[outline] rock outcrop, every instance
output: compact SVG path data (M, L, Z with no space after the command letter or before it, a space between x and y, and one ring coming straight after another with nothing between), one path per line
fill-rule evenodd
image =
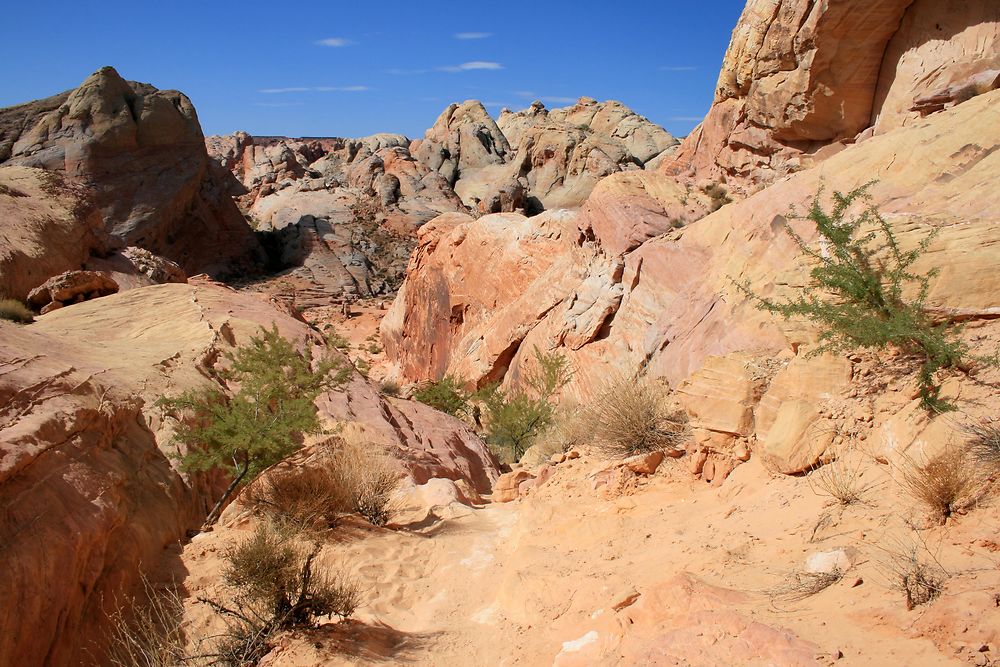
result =
M200 280L187 284L167 284L126 291L51 312L29 326L0 322L0 501L5 509L0 530L6 575L0 585L2 606L19 612L0 616L0 663L79 664L91 652L98 657L106 617L138 581L145 568L157 562L166 546L183 539L187 530L196 527L219 490L216 477L187 477L175 469L172 421L155 406L156 399L206 382L223 351L243 342L260 327L275 324L284 337L327 353L319 337L301 322L277 311L263 299ZM418 484L440 476L461 481L479 493L488 493L499 471L480 440L456 420L446 419L426 406L384 399L358 374L344 391L328 393L318 401L324 420L360 431L368 441L388 449Z
M91 75L77 89L48 100L0 110L0 142L3 146L4 164L40 168L52 173L56 179L81 189L80 206L96 211L113 243L120 247L135 245L178 262L187 272L227 273L260 262L260 249L250 229L210 165L198 119L190 100L178 91L160 91L149 85L124 81L113 68L105 67Z
M564 353L575 371L568 393L586 399L611 376L645 371L676 386L701 368L709 357L754 350L766 354L807 349L815 334L800 324L781 321L757 309L733 281L747 281L756 293L768 296L785 294L808 279L795 244L781 228L791 206L806 207L819 189L848 191L877 176L870 193L907 248L932 230L940 231L916 269L941 268L929 295L930 305L945 312L992 313L1000 287L992 262L998 238L994 215L1000 204L995 186L1000 92L993 91L911 125L850 147L824 162L678 230L670 230L668 209L653 207L659 187L668 192L677 185L667 175L646 173L629 188L602 194L603 187L631 174L606 179L579 213L552 211L529 219L516 214L495 214L471 222L445 218L424 226L403 287L382 324L383 342L401 380L434 379L449 372L479 386L495 381L513 382L530 362L533 348ZM846 370L821 374L812 369L808 377L832 379L804 392L801 384L777 382L757 413L756 432L778 468L792 473L815 463L821 451L800 449L828 419L819 413L825 399L809 391L841 395ZM791 222L808 241L816 234L803 220ZM732 421L739 422L739 409L734 407ZM725 427L740 434L741 426Z
M718 82L714 103L703 123L686 138L674 159L662 163L669 173L726 179L735 187L751 192L789 173L805 168L854 142L907 125L926 114L956 104L996 87L1000 46L1000 7L990 0L964 0L953 4L930 0L880 0L873 2L805 2L794 0L750 0L733 34Z

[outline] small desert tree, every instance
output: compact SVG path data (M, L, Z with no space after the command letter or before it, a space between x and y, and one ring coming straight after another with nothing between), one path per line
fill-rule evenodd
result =
M218 373L220 380L239 388L230 397L219 387L198 388L159 402L164 408L185 414L189 417L180 421L174 439L188 448L182 459L182 468L194 471L228 469L234 479L205 520L212 523L228 499L241 483L252 480L263 470L286 457L300 447L302 435L319 431L319 425L314 401L321 392L342 385L348 379L349 369L337 360L314 360L310 351L299 352L273 328L263 329L244 346L225 356L229 366Z
M893 346L920 358L919 382L921 400L926 408L938 412L953 409L951 405L939 397L940 386L934 378L938 370L959 365L970 356L970 350L947 324L935 324L924 308L931 280L937 274L937 269L924 273L914 272L913 265L926 251L936 232L927 235L911 250L902 250L893 230L874 205L868 192L871 182L848 193L833 192L833 210L825 211L818 192L805 218L815 224L820 240L817 247L810 245L786 223L785 230L812 264L810 283L794 299L772 300L755 295L746 283L737 285L757 302L758 307L787 318L805 318L819 326L821 346L813 353Z
M506 459L517 462L535 439L551 425L556 413L556 406L552 399L553 395L569 382L571 375L567 359L559 353L544 354L536 347L534 351L534 367L526 372L519 389L507 391L501 390L497 384L489 385L477 395L485 407L487 433L486 441Z
M470 397L464 389L460 380L452 375L445 375L441 380L424 384L414 392L413 398L422 403L455 417L460 417L468 411Z

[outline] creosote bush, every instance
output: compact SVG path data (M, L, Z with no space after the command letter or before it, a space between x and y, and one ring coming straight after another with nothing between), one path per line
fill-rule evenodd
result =
M967 510L983 497L988 487L980 465L965 447L950 447L921 464L909 459L904 460L899 469L900 482L931 514L943 523L954 514Z
M321 544L315 543L308 549L296 541L293 535L262 522L250 537L228 549L224 554L225 565L223 579L231 594L231 600L224 603L204 598L198 598L227 619L227 629L218 640L211 653L203 657L211 658L214 664L237 666L256 663L270 650L269 641L278 631L312 626L318 618L335 616L345 619L353 614L361 599L359 587L344 575L329 575L316 567Z
M460 380L452 375L445 375L442 379L435 382L429 382L424 384L414 392L413 398L418 401L455 417L460 417L468 413L470 396L464 389Z
M11 321L24 324L34 322L34 313L23 303L15 299L5 298L0 298L0 319Z
M314 361L308 346L304 353L297 351L290 342L281 337L275 324L270 330L263 329L244 346L224 356L229 366L218 373L221 382L237 384L239 389L230 397L218 386L190 390L174 398L161 399L158 404L187 418L180 421L173 439L187 448L181 464L185 469L196 471L224 468L232 474L233 481L210 513L205 523L212 523L228 499L241 483L252 480L265 469L283 459L300 447L302 435L320 430L314 401L321 392L344 385L350 372L336 359Z
M805 219L815 224L820 240L818 246L809 245L786 221L785 230L812 264L810 283L794 299L776 300L759 297L744 283L737 286L756 301L758 307L786 318L804 318L819 326L821 345L812 354L830 351L849 351L859 348L883 349L892 346L918 358L921 364L918 376L921 400L928 411L943 412L955 407L939 397L940 387L934 376L941 369L963 365L973 359L968 347L948 324L935 324L924 308L931 282L937 271L915 273L912 266L926 251L937 232L929 233L913 250L903 251L892 228L875 207L868 192L869 183L848 193L833 192L833 210L825 211L818 192ZM976 358L987 363L996 363L995 359Z
M624 457L657 450L680 448L688 434L687 417L682 411L672 410L668 404L666 389L646 379L621 378L613 381L603 388L583 412L581 416L592 443L598 450L609 456Z
M486 435L486 441L500 458L508 462L517 462L539 436L551 426L556 412L553 396L569 382L571 375L567 359L559 353L543 353L536 347L534 351L534 366L525 371L517 389L503 390L496 384L490 385L479 392L477 396L484 408Z

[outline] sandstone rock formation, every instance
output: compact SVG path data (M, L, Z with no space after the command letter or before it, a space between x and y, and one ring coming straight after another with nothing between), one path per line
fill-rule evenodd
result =
M714 102L704 122L687 137L674 159L662 163L667 172L727 179L733 186L750 192L824 158L848 144L910 124L928 112L961 102L997 86L1000 7L990 0L963 0L957 3L941 3L934 0L880 0L876 2L800 2L792 0L750 0L734 32L719 78Z
M670 230L667 210L654 207L659 186L669 192L675 185L671 177L647 173L615 201L601 203L603 182L580 212L549 212L530 219L514 214L489 215L474 221L435 220L424 227L405 282L382 325L383 342L400 378L418 380L453 374L479 386L492 381L515 382L535 347L565 353L575 371L568 393L585 399L613 374L644 371L676 385L703 366L709 356L754 350L770 354L809 345L813 334L800 324L778 321L756 309L732 282L746 280L758 294L779 295L807 279L796 248L780 226L791 206L806 206L820 187L848 191L876 176L882 179L871 188L874 199L908 248L933 228L941 231L917 268L941 267L930 294L931 305L949 312L992 313L1000 284L990 267L997 236L993 221L1000 202L994 185L998 92L991 92L893 132L858 144L741 202L733 204L679 230ZM773 390L780 403L760 412L757 433L782 470L795 471L813 464L820 452L801 452L801 445L823 427L820 398L778 381ZM813 391L839 393L844 389L843 370L829 386L812 373ZM745 432L740 410L735 406L728 431ZM803 222L792 222L808 240L816 233Z
M49 279L28 294L28 305L40 310L44 314L67 305L113 294L118 292L119 286L114 280L101 273L90 271L69 271Z
M251 230L210 168L198 119L189 99L178 91L160 91L147 84L125 82L114 69L106 66L92 75L77 88L47 100L0 110L0 141L4 165L44 168L57 179L82 189L81 207L94 208L117 247L138 246L176 261L188 272L226 273L259 261L259 248Z
M77 664L92 650L98 655L105 617L138 582L140 574L199 521L218 492L218 478L182 476L175 468L172 423L154 404L157 398L206 382L223 351L244 341L261 326L277 325L281 334L301 345L321 345L320 338L301 322L275 310L263 300L202 280L186 284L165 284L127 291L51 312L30 326L0 322L0 499L6 509L0 529L7 572L0 585L3 606L20 612L0 616L0 663ZM456 420L449 420L422 405L383 399L362 377L356 375L346 390L320 397L323 418L362 431L366 440L389 449L418 484L438 476L463 481L480 493L488 493L499 472L481 442Z

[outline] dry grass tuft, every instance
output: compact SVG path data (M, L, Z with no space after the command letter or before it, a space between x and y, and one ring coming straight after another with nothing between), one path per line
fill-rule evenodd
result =
M907 610L929 603L941 595L949 574L918 535L916 540L909 544L899 543L880 548L887 554L887 558L883 560L881 566L888 578L891 588L903 592Z
M15 299L5 298L0 298L0 319L26 324L34 321L34 313L23 303Z
M838 569L828 572L790 572L781 583L767 591L773 601L797 602L817 594L841 580L845 574Z
M346 442L332 454L332 466L341 484L346 491L351 508L373 525L382 526L388 523L396 509L395 494L400 482L400 472L393 460L372 443L356 442Z
M1000 468L1000 422L992 419L984 419L980 421L964 425L963 429L971 438L968 447L971 454L981 462L996 468Z
M296 468L286 471L273 471L255 482L247 491L247 502L257 513L271 518L275 523L302 531L322 530L336 527L340 516L352 511L350 492L345 486L341 478L327 461L324 465Z
M859 505L871 505L870 496L876 485L863 479L864 462L860 460L852 463L841 459L828 464L815 466L807 476L806 479L814 493L831 497L840 505L844 506Z
M132 601L125 609L119 609L111 618L111 630L107 662L114 667L174 667L185 662L188 658L185 648L185 637L181 627L183 615L183 602L176 590L156 591L148 582L144 582L145 602Z
M900 467L900 481L904 488L942 523L955 514L964 512L976 504L985 494L988 489L988 481L978 460L964 447L950 447L921 465L907 458Z
M687 416L682 411L672 410L668 404L666 388L644 379L620 379L609 384L581 414L582 432L589 433L592 444L606 455L617 457L624 457L656 450L680 448L688 435Z
M583 417L584 411L579 405L564 403L556 409L552 423L535 446L540 448L542 455L547 457L555 454L562 453L579 446L589 444L592 439L592 434L588 431L586 422Z

